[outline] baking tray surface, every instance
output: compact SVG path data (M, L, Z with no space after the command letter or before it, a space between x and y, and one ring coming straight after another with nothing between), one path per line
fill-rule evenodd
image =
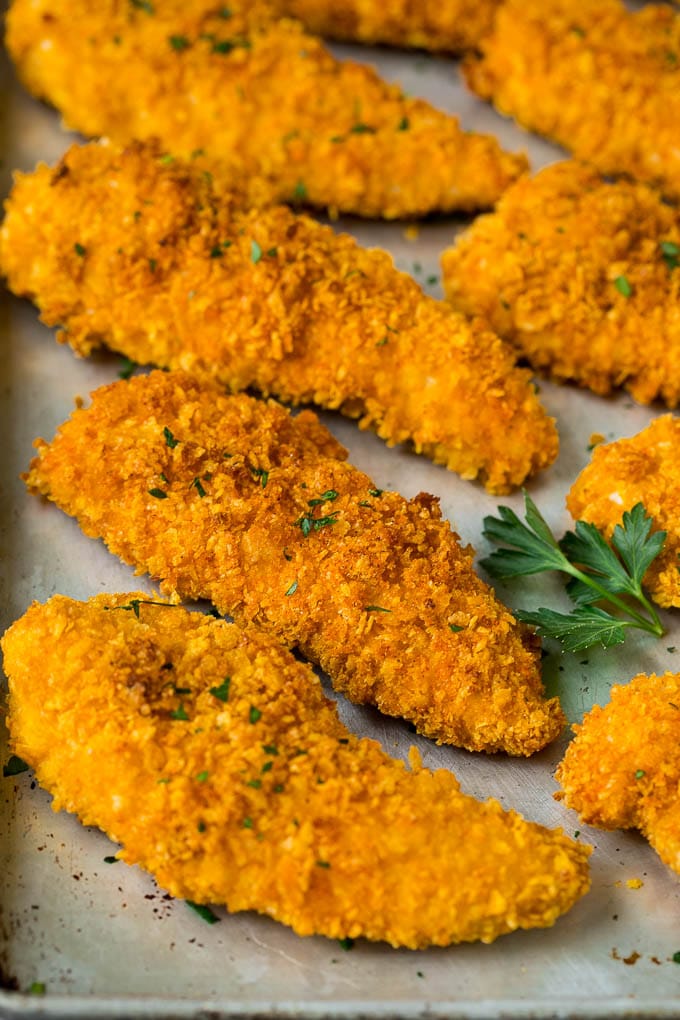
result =
M552 776L568 736L528 761L478 755L436 745L411 733L406 725L340 699L340 713L351 730L378 739L389 753L404 758L414 742L428 767L454 769L465 791L482 799L491 795L535 821L558 827L592 845L593 890L550 930L514 933L489 946L469 945L413 952L358 940L351 952L324 938L301 939L279 924L254 914L231 916L219 909L220 924L208 926L183 903L171 899L141 870L104 862L116 849L104 835L50 809L50 797L34 785L30 772L0 784L0 1017L353 1017L583 1017L680 1015L680 967L672 958L680 949L680 884L639 835L589 829L552 797L557 787ZM146 585L55 509L28 497L18 476L27 467L35 436L51 437L78 397L117 377L121 359L110 354L79 361L38 322L34 308L5 294L0 297L1 388L0 607L2 629L23 613L33 599L44 600L56 592L83 599L102 591L127 591ZM601 433L608 439L636 433L662 411L641 407L624 394L610 400L540 381L542 400L559 425L562 449L555 465L531 484L532 495L558 535L571 524L563 500L577 472L588 462L591 433ZM411 497L420 491L435 493L454 528L483 555L488 549L480 533L481 519L501 502L521 510L521 494L499 499L402 449L392 449L337 415L320 416L350 451L351 461L369 473L377 485ZM665 638L628 638L624 647L546 658L545 675L550 693L559 692L569 719L576 722L593 703L607 701L610 686L641 671L676 670L680 665L680 626L675 615L664 614ZM558 149L522 132L463 90L453 59L337 46L338 53L375 63L385 76L461 117L465 126L495 134L506 148L528 151L534 170L563 155ZM12 170L56 159L71 141L54 112L23 94L6 62L1 66L3 155L1 187L6 194ZM450 218L420 223L417 233L404 223L378 224L346 219L337 224L366 244L388 248L398 267L413 274L428 293L441 297L439 256L465 222ZM558 596L559 585L549 578L498 588L509 605L542 604ZM34 982L45 984L44 997L26 994Z

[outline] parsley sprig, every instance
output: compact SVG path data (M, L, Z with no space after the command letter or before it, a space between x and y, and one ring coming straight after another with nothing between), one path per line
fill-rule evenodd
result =
M650 533L653 522L641 502L623 514L622 524L615 526L610 546L593 524L581 521L558 542L529 495L525 493L526 524L509 507L499 506L499 518L485 517L483 534L492 541L505 547L495 551L480 564L494 577L504 579L556 570L571 576L565 590L576 607L568 614L545 608L532 611L516 611L517 618L534 626L540 636L557 639L566 651L575 652L599 643L604 647L623 643L628 628L637 628L658 636L664 633L658 614L642 589L642 579L650 565L660 553L666 538L666 531ZM615 615L597 606L597 602L605 602L620 615Z

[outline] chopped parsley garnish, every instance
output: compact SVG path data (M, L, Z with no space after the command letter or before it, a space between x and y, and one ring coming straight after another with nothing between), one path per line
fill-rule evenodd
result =
M320 505L328 501L333 501L338 498L338 491L330 489L332 490L326 490L320 497L314 498L308 501L308 505L312 507Z
M197 831L200 833L204 833L206 830L206 825L204 821L200 820L197 824Z
M172 49L178 52L180 52L188 48L190 44L189 40L186 36L180 35L169 35L168 41Z
M196 775L196 780L202 783L206 782L209 777L209 773L207 770L203 770Z
M672 962L679 964L680 964L680 951L678 951L673 954L672 958Z
M383 337L377 341L375 345L376 347L380 347L384 346L389 342L389 338L386 336Z
M284 785L282 784L275 784L272 789L274 793L278 794L283 792L284 790Z
M164 499L168 498L168 494L164 490L157 488L153 488L148 490L148 494L157 499Z
M646 774L645 770L641 769L637 769L634 774L635 779L638 780L642 779Z
M265 754L272 756L278 756L279 752L277 746L273 745L262 745L262 748Z
M382 607L378 605L368 605L364 607L364 611L368 612L372 612L391 613L392 610Z
M166 442L166 444L169 448L173 449L177 446L180 441L176 439L170 429L166 425L163 430L163 434Z
M499 506L499 518L485 517L483 534L490 540L504 547L495 551L480 564L494 577L504 579L556 570L571 576L566 590L575 607L568 615L543 608L533 611L515 611L517 618L533 625L540 636L558 639L566 651L578 651L599 643L606 647L624 642L627 628L635 627L658 636L663 635L663 627L656 611L643 591L642 578L662 549L666 538L666 531L650 533L653 522L640 502L623 514L622 523L615 528L609 545L593 524L581 521L558 542L530 497L525 493L526 524L509 507ZM596 602L607 602L620 613L616 616L596 606Z
M190 486L196 488L198 494L200 498L204 498L206 496L206 492L199 478L195 477Z
M131 6L138 9L145 11L148 15L155 15L155 9L152 3L148 0L130 0Z
M299 581L295 580L284 594L287 596L292 596L297 590L298 586L298 582Z
M28 994L33 995L42 996L46 994L46 986L44 982L35 981L31 983L28 989Z
M262 250L260 246L257 241L253 240L252 239L250 252L252 264L257 264L262 258Z
M153 258L148 259L150 271L154 273L157 267L157 260Z
M457 633L462 631L466 628L464 628L455 624L449 624L449 628L453 633Z
M3 778L11 777L22 773L29 770L29 767L27 763L17 755L11 755L7 761L3 766Z
M272 761L268 761L263 764L263 765L261 769L261 773L265 773L271 771L273 767L273 763Z
M176 608L176 606L168 603L151 600L137 599L132 599L130 603L118 606L104 606L105 611L114 610L132 611L138 620L140 617L139 606L142 604L159 606L165 608Z
M362 122L356 122L350 129L350 133L357 134L375 134L377 129Z
M217 12L219 17L223 19L228 19L232 17L232 12L230 8L224 6Z
M398 131L407 131L410 127L410 122L409 118L405 116L401 120L397 128Z
M242 824L243 828L249 829L253 829L254 825L252 819L249 817L245 817Z
M310 515L304 515L294 522L294 526L299 527L304 537L308 537L312 531L318 531L322 528L336 523L337 519L337 511L329 515L320 517L314 517Z
M248 781L247 785L255 789L260 789L262 785L261 779L253 779Z
M372 488L368 490L369 494L370 495L376 498L380 497L383 493L383 491L385 490Z
M213 696L222 702L226 703L229 698L229 694L231 679L228 675L221 684L215 687L211 687L209 691Z
M353 949L355 942L353 938L346 937L338 940L341 948L345 951L349 951Z
M221 258L223 254L223 250L221 246L216 246L211 249L210 254L210 258Z
M188 721L189 717L186 712L184 708L183 702L181 702L178 708L170 712L170 717L172 720L183 721Z
M304 200L308 194L306 185L302 181L298 181L295 186L293 193L293 198L297 200Z
M633 288L626 276L622 275L618 275L613 281L616 288L624 297L628 298L632 296L633 292Z
M329 861L319 859L319 860L316 861L316 865L321 868L328 869L332 866L331 865Z
M85 257L87 250L83 245L78 242L74 243L74 250L76 254L80 257Z
M121 366L118 372L119 379L129 379L132 375L137 367L137 363L127 357L124 357L121 362Z
M104 863L109 864L114 864L119 862L119 858L114 855L108 855L103 858Z
M661 241L660 246L662 256L669 270L671 270L680 267L680 245L669 241Z
M205 922L211 925L219 922L220 919L216 916L210 908L205 905L196 903L192 901L185 900L186 905L196 912Z
M269 472L263 468L255 467L250 466L250 470L252 475L255 480L259 480L262 488L265 488L268 482L269 478Z
M257 723L262 716L262 712L257 708L251 705L249 711L249 723L253 724Z
M214 40L212 46L212 53L228 54L234 49L238 47L245 48L250 48L251 44L250 40L243 38L235 38L227 40Z

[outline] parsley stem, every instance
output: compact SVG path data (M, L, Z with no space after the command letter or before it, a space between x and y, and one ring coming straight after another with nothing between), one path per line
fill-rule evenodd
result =
M572 565L565 557L565 565L561 569L575 578L583 582L601 594L602 600L610 602L635 621L626 623L627 626L636 626L658 636L663 635L663 628L659 616L644 595L640 587L636 586L636 596L644 605L652 617L651 621L632 608L627 602L598 583L595 577L591 574L587 574Z

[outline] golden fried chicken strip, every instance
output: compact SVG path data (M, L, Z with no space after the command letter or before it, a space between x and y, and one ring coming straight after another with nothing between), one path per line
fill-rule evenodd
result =
M515 368L513 353L482 323L471 323L422 292L410 276L398 272L386 252L362 249L351 239L283 207L247 208L238 193L221 188L194 166L164 162L156 149L136 144L123 151L95 144L72 148L54 170L44 166L16 181L0 237L0 263L13 291L34 298L47 324L64 326L63 336L80 355L103 343L138 362L181 368L204 378L216 378L232 389L253 387L291 402L312 401L356 417L392 444L409 440L417 449L467 478L481 477L492 492L508 491L555 458L558 445L554 422L545 415L526 371Z
M556 379L575 381L603 395L622 385L642 404L660 398L674 408L680 399L680 213L648 185L603 179L595 170L571 160L555 164L513 186L502 198L495 212L479 218L441 258L446 295L456 308L468 314L483 315L501 336L513 343L535 368L548 370Z
M446 3L434 0L325 0L276 0L276 8L283 13L299 18L311 32L334 38L365 43L421 48L428 50L458 53L477 46L484 34L491 29L494 14L502 0L450 0Z
M10 678L10 729L14 750L35 769L38 780L54 795L54 807L77 813L85 825L97 825L123 846L120 857L148 869L171 894L197 902L224 903L231 912L255 909L291 926L299 935L362 936L412 948L494 938L517 928L548 927L588 889L588 848L505 810L493 800L482 803L462 794L452 773L417 768L411 773L369 739L359 739L346 730L311 670L266 636L179 608L152 604L141 595L101 595L84 604L57 595L44 606L35 604L3 637L4 667Z
M367 476L345 462L346 452L309 411L293 419L284 408L243 395L229 396L182 374L156 372L98 389L89 408L76 410L50 445L42 441L26 479L30 491L43 494L78 520L86 535L102 537L112 552L160 580L165 592L188 599L207 598L242 624L254 622L321 665L339 689L355 702L375 704L383 712L411 720L426 736L472 749L531 755L559 733L565 721L556 698L545 702L536 650L529 636L472 570L472 550L461 548L433 497L422 494L410 503L397 494L377 490Z
M604 707L596 706L586 715L582 724L574 727L576 735L555 774L564 791L556 796L579 813L583 822L608 829L639 829L668 866L680 873L680 802L678 798L678 785L680 781L680 675L666 673L662 676L637 675L629 684L612 687L610 703Z
M654 521L654 530L666 530L667 537L662 551L649 568L643 580L653 599L662 607L680 607L680 574L678 567L680 552L680 418L664 414L635 436L595 447L591 462L578 476L567 497L567 506L573 517L593 523L609 538L625 512L641 502Z
M457 120L419 99L406 98L399 87L386 84L371 68L337 60L295 20L279 19L270 3L235 0L226 9L208 0L166 0L161 4L132 4L124 0L105 0L95 5L83 0L14 0L7 21L7 46L27 89L59 108L69 126L89 136L105 135L118 142L156 137L174 154L187 157L202 149L230 181L249 184L253 197L304 202L371 217L412 217L435 211L489 207L526 166L526 158L504 152L493 137L463 132Z
M668 196L680 198L680 149L677 144L677 126L680 121L680 15L665 4L649 4L632 14L617 0L508 0L498 10L493 29L481 42L482 58L469 58L465 68L467 82L477 94L492 101L500 112L513 116L526 127L557 142L607 174L625 173L660 187Z

